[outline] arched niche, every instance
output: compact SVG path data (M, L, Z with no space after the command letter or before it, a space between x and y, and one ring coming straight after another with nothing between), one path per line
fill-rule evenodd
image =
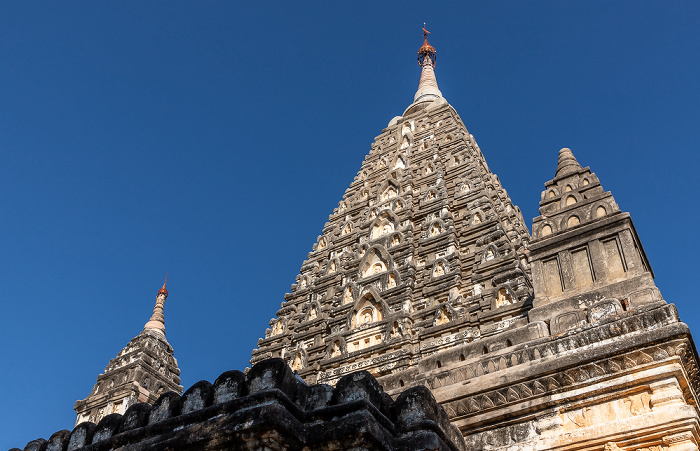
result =
M353 227L353 225L351 221L346 221L341 227L340 236L346 235L352 233Z
M351 312L350 323L350 328L353 329L363 326L367 326L384 320L384 313L388 310L385 304L373 288L371 288L359 298Z
M485 263L492 260L498 257L498 252L495 246L493 245L489 245L484 251L482 259Z
M390 289L394 288L400 284L401 282L400 276L398 272L394 270L392 270L388 275L386 281L386 289Z
M604 217L608 215L613 211L611 206L604 203L597 203L592 206L590 213L591 219Z
M300 275L299 277L298 275L298 288L301 289L305 289L308 287L309 281L307 277L305 276Z
M442 325L451 322L456 318L456 314L450 305L444 305L436 310L433 322L433 325L436 326Z
M436 189L434 188L432 188L428 190L424 198L425 202L429 202L438 198L438 193Z
M378 201L383 202L388 201L395 198L400 194L400 188L396 181L390 179L384 182L379 190L379 194Z
M497 308L508 305L514 304L518 300L508 287L500 287L497 292L496 305Z
M275 336L283 334L286 330L286 326L283 320L279 319L277 321L273 322L271 322L271 327L270 336Z
M407 163L403 156L398 156L393 166L393 169L404 169L407 167Z
M558 195L557 191L553 188L552 188L544 192L543 193L543 198L550 199L556 198Z
M550 224L545 224L541 227L540 232L540 236L543 237L551 235L553 232L553 230Z
M437 219L430 224L428 228L428 236L431 237L437 236L445 232L446 230L446 226L442 220L438 219Z
M401 143L399 148L401 149L399 150L404 150L410 147L412 143L412 135L409 134L402 137Z
M398 219L394 213L389 210L385 210L384 212L380 214L378 218L376 218L370 228L370 239L373 240L394 233L396 230L396 224Z
M567 221L567 227L574 227L580 224L580 220L578 216L574 215L573 215L569 217Z
M327 274L334 274L339 271L340 267L340 263L338 259L337 258L329 261L327 268Z
M364 278L379 274L388 270L390 266L390 257L385 249L380 246L374 246L365 253L359 266L360 272L360 276Z
M288 357L288 364L293 371L300 371L307 366L307 356L306 351L302 348L301 348L291 350Z
M465 181L459 186L458 190L458 194L462 194L463 195L469 193L471 190L469 183Z
M580 200L579 196L580 197L577 193L571 192L567 193L565 193L562 197L560 204L560 208L564 208L577 204Z
M319 318L321 314L321 310L320 305L317 301L312 301L306 314L306 316L305 320L307 321L311 321L315 320Z
M347 353L346 340L342 337L328 337L329 342L326 348L326 354L328 358L338 357Z
M440 277L445 275L449 272L449 268L447 262L443 259L439 259L433 264L432 273L432 277L435 278Z

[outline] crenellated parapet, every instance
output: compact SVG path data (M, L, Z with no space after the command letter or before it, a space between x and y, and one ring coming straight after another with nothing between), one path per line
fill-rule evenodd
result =
M40 439L29 442L24 451L74 450L90 451L123 449L144 450L188 449L193 450L237 449L244 450L348 450L352 449L465 451L464 443L458 429L450 424L448 417L427 388L420 386L406 390L392 400L368 372L359 372L346 375L333 387L326 385L308 385L280 359L270 359L258 363L246 374L239 371L228 371L219 376L214 383L198 381L181 396L174 392L163 393L153 405L146 403L133 404L124 414L110 414L97 423L87 422L78 425L71 431L65 430L54 433L48 440Z

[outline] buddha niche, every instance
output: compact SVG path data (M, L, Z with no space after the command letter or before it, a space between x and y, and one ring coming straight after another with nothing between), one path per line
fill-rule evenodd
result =
M444 265L442 262L438 262L435 269L435 276L441 276L445 274L445 270Z
M391 288L396 287L397 283L396 282L396 278L394 274L390 274L389 278L389 282L388 284L389 288Z

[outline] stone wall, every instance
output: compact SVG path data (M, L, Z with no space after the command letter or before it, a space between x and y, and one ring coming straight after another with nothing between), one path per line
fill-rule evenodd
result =
M307 385L280 359L270 359L257 363L246 375L239 371L228 371L219 376L215 382L200 381L192 386L181 396L174 392L165 393L152 405L145 403L134 404L123 414L106 415L98 424L83 422L70 431L64 430L54 433L48 440L40 439L29 442L24 451L123 450L345 450L420 450L465 451L464 442L458 429L451 425L443 408L439 406L427 388L418 386L401 393L395 401L384 392L374 378L366 371L349 374L340 379L335 387L327 385Z

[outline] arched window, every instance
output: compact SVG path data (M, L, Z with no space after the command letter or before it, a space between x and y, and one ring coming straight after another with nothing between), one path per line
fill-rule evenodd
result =
M547 236L552 234L552 230L551 226L546 224L546 225L543 226L541 230L541 235L542 237Z
M569 227L572 227L580 224L580 221L578 217L576 216L571 216L568 220L567 224L568 224Z
M574 205L577 202L575 197L573 196L568 196L566 199L566 206Z

